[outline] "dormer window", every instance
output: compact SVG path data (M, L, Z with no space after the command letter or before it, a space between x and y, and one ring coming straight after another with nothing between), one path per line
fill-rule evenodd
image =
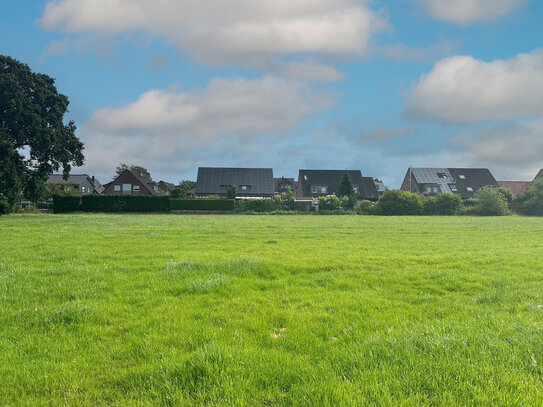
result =
M311 193L316 194L327 194L328 192L328 186L321 186L315 185L317 186L311 186Z
M469 192L473 192L474 191L472 187L468 187L465 189Z
M465 180L466 179L465 175L459 175L459 178Z
M442 179L446 179L448 178L446 174L444 173L437 173L438 178Z

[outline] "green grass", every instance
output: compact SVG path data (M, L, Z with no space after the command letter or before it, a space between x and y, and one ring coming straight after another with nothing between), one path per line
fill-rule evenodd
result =
M294 216L51 215L47 216L0 217L0 405L141 406L170 405L324 406L351 405L482 405L511 406L543 405L543 219L513 217L499 218L426 217Z

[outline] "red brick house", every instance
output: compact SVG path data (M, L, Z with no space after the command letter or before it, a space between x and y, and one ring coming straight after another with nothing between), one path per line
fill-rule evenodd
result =
M158 184L128 169L119 174L112 182L104 185L104 190L102 193L105 195L152 195L159 194Z

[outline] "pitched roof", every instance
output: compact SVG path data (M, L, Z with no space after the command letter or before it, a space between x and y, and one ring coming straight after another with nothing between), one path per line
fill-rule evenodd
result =
M455 180L448 168L412 168L411 173L413 177L418 184L436 184L440 187L440 191L444 193L451 193L452 191L450 187L451 184L455 184Z
M51 174L48 179L46 183L55 184L73 184L80 185L87 182L93 188L93 192L100 194L105 189L96 178L92 177L87 174L70 174L68 180L64 180L63 174Z
M114 180L104 185L105 188L109 187L112 183L113 183L122 175L126 173L130 174L132 176L142 185L147 189L150 194L157 194L157 190L156 192L153 187L156 183L155 183L151 180L135 172L130 169L125 169L125 170L115 177Z
M372 177L362 177L361 170L312 170L303 169L299 171L298 184L299 182L298 197L309 197L317 195L311 192L311 186L327 186L327 194L334 194L338 192L342 177L346 171L351 179L353 186L358 187L358 197L366 199L378 199L379 195Z
M534 179L534 182L536 179L543 178L543 169L541 169Z
M477 190L485 186L499 187L500 186L489 170L484 168L449 168L449 171L456 181L458 192L462 198L472 198Z
M231 168L209 167L199 167L196 186L196 195L226 194L228 186L235 186L237 196L274 196L275 190L273 176L273 170L270 168ZM248 186L247 191L242 190L242 186Z
M498 181L498 182L501 187L506 189L510 191L515 196L516 196L524 192L531 186L532 182L528 181Z

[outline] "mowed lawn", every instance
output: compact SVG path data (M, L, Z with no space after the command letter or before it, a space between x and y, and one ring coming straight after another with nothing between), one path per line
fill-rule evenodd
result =
M322 216L49 215L0 217L0 405L141 406L172 405L308 406L417 405L543 405L543 219L512 217L503 218Z

